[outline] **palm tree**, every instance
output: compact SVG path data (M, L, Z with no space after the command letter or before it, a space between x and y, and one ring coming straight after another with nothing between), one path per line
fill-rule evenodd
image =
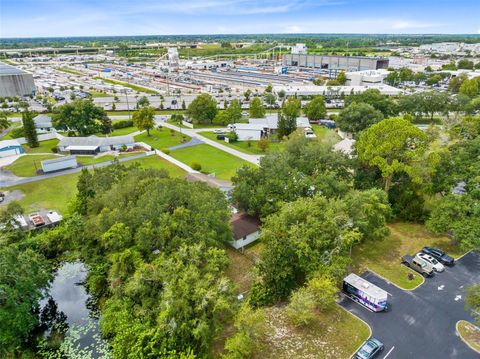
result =
M2 112L0 114L0 131L2 131L8 129L11 125L12 124L11 121L9 121L6 114Z

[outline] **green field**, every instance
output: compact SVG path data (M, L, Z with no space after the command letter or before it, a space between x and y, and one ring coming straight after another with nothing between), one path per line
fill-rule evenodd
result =
M183 139L179 132L173 131L173 133L170 129L164 128L160 130L156 129L150 131L150 136L147 135L147 132L142 133L134 137L135 141L139 142L143 142L156 149L162 150L173 146L181 144ZM184 135L185 137L185 142L189 142L190 138L191 137Z
M111 84L114 85L120 85L131 89L138 92L143 92L149 94L157 94L157 91L152 90L138 85L132 84L125 82L115 80L107 79L97 76L93 77L93 79L97 80L101 80L105 83Z
M284 148L284 143L280 142L270 142L268 148L266 152L262 152L258 146L258 141L239 141L231 143L228 143L223 140L217 140L217 134L208 131L204 132L202 130L199 134L207 138L215 141L224 145L245 153L250 154L264 154L269 152L274 151L280 150Z
M108 136L121 136L130 134L139 130L136 127L132 126L131 127L127 127L118 129L114 129ZM105 137L106 135L101 133L97 133L96 136L101 137Z
M48 140L39 142L39 147L31 148L27 146L29 145L22 145L24 148L26 153L52 153L52 148L56 147L59 141L58 139L50 139L52 140Z
M104 92L92 90L89 90L88 93L94 98L111 97L113 96Z
M26 195L18 202L28 211L33 211L41 208L57 210L61 213L65 213L68 207L68 203L76 193L76 186L78 177L80 173L76 173L55 177L1 189L4 190L21 190ZM166 169L172 177L184 177L185 173L183 170L161 158L154 155L126 162L127 166L136 163L140 164L143 168Z
M190 166L195 162L199 163L202 167L201 172L212 174L221 179L230 180L235 174L238 168L244 165L249 165L254 166L254 165L239 158L206 144L201 144L172 151L170 155L180 161Z
M398 222L389 225L390 235L382 241L364 243L358 246L354 247L352 254L352 262L354 267L354 271L361 275L365 270L370 269L386 278L403 289L412 289L423 282L422 276L411 270L401 264L401 257L404 255L413 255L419 251L425 246L429 246L438 247L444 250L454 257L460 256L463 252L456 246L452 242L448 237L434 235L426 230L424 226L417 224ZM408 277L409 272L414 274L414 279L409 281Z
M55 158L58 157L52 154L51 155L47 154L48 155L27 155L19 157L15 162L4 168L9 171L10 171L15 175L19 177L32 177L36 175L36 170L40 170L42 168L41 161Z

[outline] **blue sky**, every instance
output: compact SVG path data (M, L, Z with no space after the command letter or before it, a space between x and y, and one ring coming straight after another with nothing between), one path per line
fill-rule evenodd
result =
M0 38L13 37L80 36L123 35L202 34L256 33L470 33L480 33L480 0L322 0L170 0L95 0L0 0Z

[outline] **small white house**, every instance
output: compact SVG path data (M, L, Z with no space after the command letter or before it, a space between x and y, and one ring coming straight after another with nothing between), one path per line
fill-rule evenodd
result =
M3 140L5 141L0 141L0 158L1 158L18 155L24 153L24 149L23 148L19 142L15 140Z
M49 116L42 114L40 114L33 118L33 119L35 126L36 131L38 134L54 132L56 131L53 127L52 122L52 118Z
M232 229L233 236L231 244L234 248L238 249L242 248L258 239L260 234L260 221L256 218L247 214L244 212L237 212L232 215L230 222Z
M78 165L77 161L76 156L67 156L63 157L60 157L52 159L46 160L41 161L42 169L44 173L48 173L77 167Z
M250 118L248 124L244 123L237 123L229 125L228 128L236 133L238 137L238 141L257 141L264 137L276 132L278 129L278 115L269 115L264 118ZM298 117L296 120L297 128L310 128L309 120L305 117Z
M60 140L58 144L58 147L61 152L70 152L70 154L89 154L94 155L98 153L114 150L119 150L124 146L128 149L134 148L135 142L133 136L129 135L123 136L101 137L94 136L86 137L65 137Z

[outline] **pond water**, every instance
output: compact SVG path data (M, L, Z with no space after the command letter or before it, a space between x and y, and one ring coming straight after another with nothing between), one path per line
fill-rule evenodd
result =
M64 321L68 324L68 329L61 347L62 352L66 353L68 357L77 358L111 358L107 351L108 346L106 342L101 339L99 329L99 322L91 306L91 297L87 292L83 284L88 274L88 269L81 261L67 262L61 264L57 271L45 298L40 304L41 308L45 308L48 302L48 298L52 298L56 305L56 311L62 316Z

